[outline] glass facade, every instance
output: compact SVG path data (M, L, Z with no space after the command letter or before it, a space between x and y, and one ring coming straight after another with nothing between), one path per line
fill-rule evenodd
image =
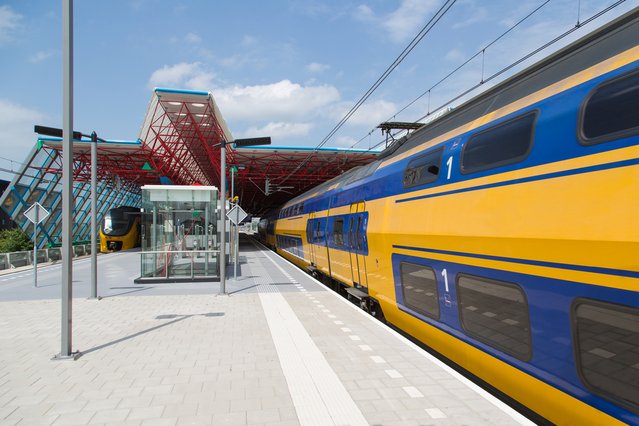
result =
M151 185L142 187L141 242L141 279L149 278L170 280L219 277L219 241L218 228L219 212L217 208L218 191L216 187L208 186L172 186Z

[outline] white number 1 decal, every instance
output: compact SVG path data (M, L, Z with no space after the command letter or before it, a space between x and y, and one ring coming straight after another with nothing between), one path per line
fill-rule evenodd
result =
M447 179L450 180L451 176L452 167L453 161L453 156L450 156L447 161L446 163L448 168L447 175Z
M443 269L441 274L442 274L443 277L445 282L445 291L448 292L449 292L449 288L447 274L447 270L445 269Z

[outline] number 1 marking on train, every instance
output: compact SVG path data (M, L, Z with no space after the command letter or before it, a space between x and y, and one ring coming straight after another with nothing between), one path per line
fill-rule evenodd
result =
M452 167L453 161L453 156L450 156L446 163L448 168L447 175L447 180L450 180L451 176Z
M442 274L443 277L445 282L445 291L448 292L449 292L449 287L447 275L447 270L445 269L443 269L441 274Z

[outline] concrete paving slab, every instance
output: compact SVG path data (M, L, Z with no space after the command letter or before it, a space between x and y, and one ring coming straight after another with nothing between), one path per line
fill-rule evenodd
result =
M136 253L100 256L101 269L111 268L111 282L104 278L100 288L107 297L99 301L84 298L87 284L83 274L90 264L78 260L78 294L73 301L73 347L83 354L77 361L50 361L60 346L60 304L52 290L59 289L59 272L54 264L39 271L44 286L34 290L27 275L0 283L0 424L104 424L171 425L194 424L236 425L255 424L283 425L336 424L467 424L527 424L525 420L452 374L421 351L271 252L264 251L251 244L242 246L242 266L239 278L228 282L229 295L217 295L219 282L135 287L131 282L139 260Z

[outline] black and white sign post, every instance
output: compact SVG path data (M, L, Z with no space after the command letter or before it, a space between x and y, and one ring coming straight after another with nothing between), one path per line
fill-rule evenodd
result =
M33 252L33 260L34 282L34 287L37 287L37 230L39 223L46 219L50 213L36 201L23 213L33 224L34 228L33 237L33 243L34 247Z
M239 242L238 244L239 236L239 223L245 219L248 214L237 204L231 208L227 214L227 216L233 225L235 225L236 232L235 236L235 240L236 246L235 245L234 273L234 277L237 281L237 272L239 260L238 249L239 251Z

